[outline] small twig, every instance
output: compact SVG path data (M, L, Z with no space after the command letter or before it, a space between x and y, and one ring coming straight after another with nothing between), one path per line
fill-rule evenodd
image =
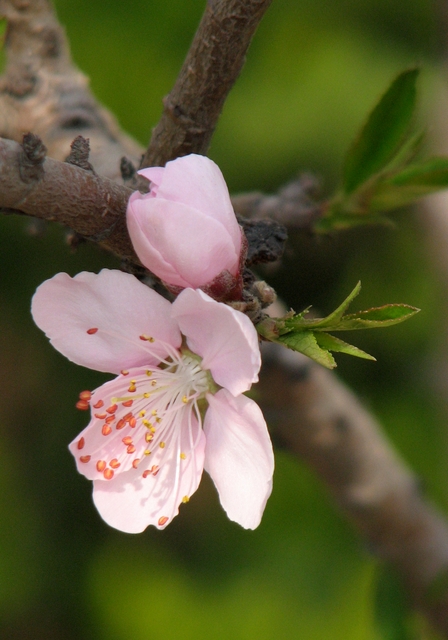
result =
M164 166L169 160L192 153L206 154L225 100L241 71L250 42L260 21L272 0L208 0L206 9L183 66L171 92L164 100L164 110L160 121L154 130L149 147L142 161L142 166Z

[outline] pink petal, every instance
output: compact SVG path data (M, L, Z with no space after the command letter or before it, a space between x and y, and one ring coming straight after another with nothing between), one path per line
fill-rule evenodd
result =
M137 280L134 276L114 270L103 270L98 274L83 272L73 278L62 272L44 283L37 289L32 302L32 312L35 323L46 333L54 347L75 363L97 370L116 373L133 366L156 364L168 353L166 344L179 348L181 337L176 323L170 316L170 303ZM139 336L153 337L155 341L150 343Z
M249 318L242 313L225 304L217 302L200 290L184 289L172 305L172 316L178 321L181 332L187 337L188 348L203 358L202 367L210 370L216 383L226 388L235 396L249 389L253 383L257 382L261 361L257 332Z
M272 447L264 418L257 404L250 399L242 395L236 398L223 389L215 395L207 395L209 404L204 423L204 431L206 436L205 469L214 481L222 505L230 519L237 522L245 528L254 529L260 522L268 498L272 489L272 478L274 467L274 461Z
M144 265L152 272L164 281L173 285L196 288L204 285L212 280L222 271L227 268L233 276L237 273L239 265L239 246L237 251L230 235L222 225L213 218L190 206L166 200L159 197L142 199L137 192L131 196L128 207L127 216L128 229L135 251Z
M205 444L205 437L196 419L189 424L179 423L178 440L171 442L171 446L158 451L145 470L158 466L159 470L144 477L143 466L117 475L109 481L97 479L94 483L93 496L94 502L102 518L111 526L128 533L139 533L149 525L153 525L160 529L164 529L178 513L180 505L196 491L202 475ZM185 459L180 458L180 452L185 453Z
M161 167L151 167L140 170L136 173L143 176L148 179L151 183L150 188L151 190L149 194L144 194L144 197L156 197L158 188L162 180L165 168Z
M158 187L157 196L175 202L182 203L200 211L221 223L230 235L233 243L236 248L236 253L240 254L241 237L239 228L230 199L229 192L221 171L215 163L205 156L191 154L167 163L160 183Z

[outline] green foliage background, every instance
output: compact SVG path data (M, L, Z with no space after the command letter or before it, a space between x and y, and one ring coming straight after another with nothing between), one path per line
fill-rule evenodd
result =
M310 640L434 640L420 618L407 616L400 588L343 519L312 472L278 451L274 490L261 525L255 532L247 532L227 520L208 480L167 530L131 536L109 529L98 517L90 499L91 485L77 474L66 444L82 429L88 416L73 409L80 390L99 386L106 376L74 366L53 350L31 321L28 302L39 283L59 271L76 272L117 266L113 258L87 245L70 254L60 229L49 226L43 235L29 235L29 221L7 216L0 221L0 431L0 636L13 640L160 640L272 640L277 637ZM430 1L390 2L386 0L274 0L250 49L245 69L226 105L209 154L220 164L232 192L256 189L273 190L304 169L322 176L323 192L330 194L338 179L345 150L367 114L397 72L418 62L424 66L422 117L431 124L430 109L442 80L437 24ZM390 438L423 480L429 497L446 513L448 506L448 441L444 403L437 398L435 380L444 370L435 368L438 346L444 331L443 285L426 252L424 216L405 210L396 215L397 228L364 228L318 240L293 232L282 270L270 269L264 274L297 312L311 303L328 314L361 278L364 288L354 306L364 308L390 302L407 302L424 310L408 323L379 332L355 334L356 345L379 358L377 363L338 357L339 371L383 422ZM162 96L170 90L204 8L204 0L107 0L56 0L59 15L68 32L75 62L90 76L95 95L115 113L124 127L145 145L160 113Z

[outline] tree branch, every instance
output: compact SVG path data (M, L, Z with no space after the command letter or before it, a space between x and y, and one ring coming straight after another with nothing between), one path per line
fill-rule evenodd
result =
M341 508L378 557L393 564L401 575L415 605L422 610L444 637L448 637L448 593L445 587L438 596L431 589L437 580L448 576L448 524L421 496L418 481L399 458L381 432L380 426L355 397L333 374L300 355L273 344L264 345L263 364L259 387L262 408L270 423L275 425L273 438L294 455L305 461L323 481Z
M35 133L43 140L51 157L61 160L68 154L70 143L78 133L90 139L91 161L103 175L116 180L121 180L119 162L120 157L126 155L137 164L142 153L139 145L121 131L114 117L94 99L89 89L88 80L72 63L65 34L54 13L51 3L47 0L0 0L0 16L8 20L4 47L7 61L5 72L0 81L0 137L21 141L23 134L28 131Z
M148 149L142 161L142 166L164 166L169 160L192 153L206 154L214 131L226 98L241 71L250 42L260 21L272 0L208 0L205 12L179 75L171 92L164 100L164 110L160 121L154 130Z

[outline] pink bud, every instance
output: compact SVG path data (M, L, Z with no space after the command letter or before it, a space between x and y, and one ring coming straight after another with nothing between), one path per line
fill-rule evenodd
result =
M143 169L139 173L151 181L150 193L133 192L128 204L127 215L128 230L136 252L142 263L174 291L184 288L201 288L217 299L235 299L241 295L241 277L240 273L241 255L245 251L246 243L232 207L228 190L221 172L215 163L204 156L192 154L167 163L166 168L158 167Z

